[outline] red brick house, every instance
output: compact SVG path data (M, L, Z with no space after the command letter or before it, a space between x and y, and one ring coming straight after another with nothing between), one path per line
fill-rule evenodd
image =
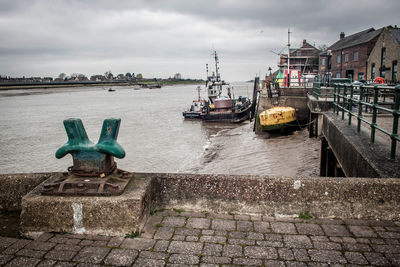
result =
M300 70L301 73L308 74L318 74L318 56L321 51L310 44L304 39L300 48L290 49L290 69L295 69ZM287 54L281 54L280 61L278 67L281 69L287 69L287 63L288 59Z
M328 49L319 55L319 73L323 78L327 76L334 78L350 78L353 80L365 80L367 72L367 60L382 30L382 29L375 30L374 27L366 30L356 33L346 37L343 31L340 35L340 39L328 48Z

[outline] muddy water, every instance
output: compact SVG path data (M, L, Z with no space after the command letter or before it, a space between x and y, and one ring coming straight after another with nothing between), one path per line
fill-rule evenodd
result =
M135 90L131 87L114 87L115 92L107 92L108 87L22 90L0 91L0 98L0 173L36 172L51 171L65 171L72 162L70 155L58 161L54 156L55 151L68 140L61 120L72 117L81 118L89 137L93 142L97 142L103 119L111 117L118 117L122 119L118 141L125 148L127 157L117 160L119 167L130 171L151 172L176 172L275 175L318 175L319 139L309 139L307 130L297 131L289 135L257 136L252 131L253 123L231 124L206 123L199 121L185 121L182 116L182 111L186 109L197 95L196 85L168 86L161 89L149 89ZM252 84L240 83L234 85L236 95L247 96L247 87L251 92Z

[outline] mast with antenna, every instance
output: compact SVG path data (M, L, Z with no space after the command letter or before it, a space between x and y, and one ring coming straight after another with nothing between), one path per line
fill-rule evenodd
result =
M287 78L287 86L289 86L289 82L290 70L290 35L291 31L290 33L290 28L288 28L288 45L287 43L288 49L288 63L287 70L288 68L287 75L288 75Z

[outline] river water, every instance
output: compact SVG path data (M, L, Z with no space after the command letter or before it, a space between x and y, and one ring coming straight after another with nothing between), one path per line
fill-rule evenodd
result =
M289 135L281 136L258 136L253 133L253 123L231 124L207 123L199 121L188 121L183 119L182 113L197 96L196 85L165 86L161 89L147 89L135 90L131 87L113 87L116 92L107 92L108 87L62 88L0 91L0 173L64 171L72 164L72 157L68 155L62 159L55 159L54 152L68 140L62 122L65 118L81 118L90 139L96 143L99 137L103 120L112 117L122 118L118 140L126 152L126 158L116 159L119 168L135 172L174 172L234 174L279 175L289 176L300 175L317 175L319 163L319 139L309 139L307 130L297 131ZM246 96L248 91L252 91L252 83L233 83L236 95Z

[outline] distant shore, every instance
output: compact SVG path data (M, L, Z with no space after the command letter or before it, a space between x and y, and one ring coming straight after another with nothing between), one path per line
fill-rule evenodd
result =
M52 88L75 87L82 87L105 86L141 86L158 85L165 86L169 85L190 84L196 84L204 82L203 80L193 80L159 80L128 81L118 81L96 82L92 81L72 82L43 82L21 83L0 83L0 90L7 90L30 89L45 89Z

